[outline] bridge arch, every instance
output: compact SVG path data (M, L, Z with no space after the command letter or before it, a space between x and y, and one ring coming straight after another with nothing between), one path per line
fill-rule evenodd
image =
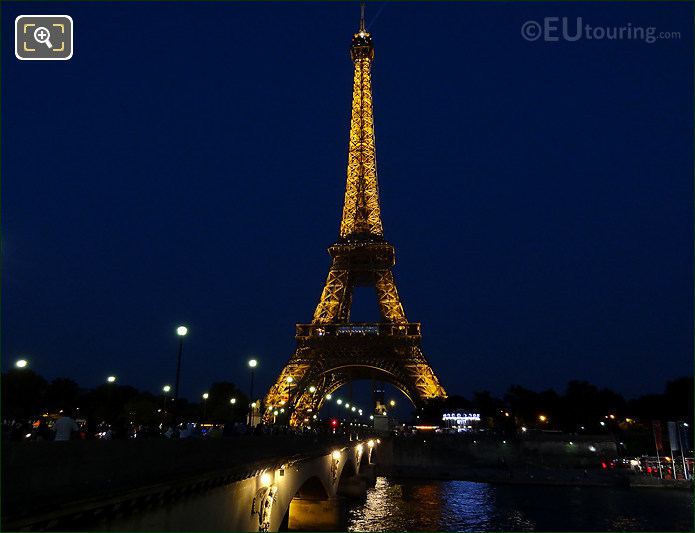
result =
M277 483L279 491L277 505L273 512L278 530L323 531L339 530L344 527L342 514L344 509L337 497L339 482L343 474L353 478L358 468L353 458L354 445L334 450L331 454L303 463L301 467L288 469L284 480Z

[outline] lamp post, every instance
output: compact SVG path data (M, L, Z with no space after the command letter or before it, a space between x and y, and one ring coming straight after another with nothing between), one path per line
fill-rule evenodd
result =
M249 393L250 409L249 413L248 426L252 428L253 422L253 411L255 406L255 402L253 400L254 376L254 372L259 362L255 359L251 359L247 362L250 369L250 384Z
M327 406L327 416L330 420L331 412L331 407L330 400L332 399L332 395L330 393L325 395L326 402Z
M288 427L291 417L292 410L291 397L291 389L293 381L294 381L292 376L287 376L286 381L288 385L288 413L287 417Z
M174 391L174 401L177 402L179 397L180 387L180 378L182 355L184 337L186 336L188 331L187 327L182 325L177 328L176 332L179 337L179 345L177 361L176 374L175 386Z
M113 398L113 387L107 386L107 399L109 418L111 422L115 417L115 412L114 414L115 408ZM106 379L107 385L113 385L117 379L115 375L109 375Z
M162 387L162 390L164 398L163 406L163 410L166 411L167 402L168 398L168 395L171 390L171 386L167 384Z
M15 362L15 367L19 369L23 369L27 367L29 363L28 362L26 359L20 359Z
M206 417L206 411L207 401L209 397L209 393L206 392L202 394L203 404L203 419L207 418Z

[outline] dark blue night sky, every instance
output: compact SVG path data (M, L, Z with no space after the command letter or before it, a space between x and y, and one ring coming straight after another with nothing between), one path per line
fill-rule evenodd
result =
M115 372L121 381L154 391L173 379L179 322L191 328L184 352L184 395L195 397L216 379L247 383L246 359L259 358L258 387L266 388L294 349L294 322L310 321L330 264L325 248L336 239L344 190L352 75L348 46L359 19L357 3L200 4L172 3L49 3L3 3L2 147L3 151L3 370L22 355L45 377L68 376L89 387ZM586 379L631 396L663 389L665 380L692 373L693 308L693 65L692 4L567 4L373 3L366 10L377 50L373 76L381 203L386 237L397 246L396 279L409 319L423 322L424 350L448 391L466 395L483 388L502 393L510 384L562 390L569 379ZM17 14L70 14L75 22L75 55L67 62L20 62L14 57L11 38ZM523 22L551 16L581 18L594 26L649 26L682 33L680 40L640 41L526 42L519 33ZM375 306L359 291L353 319L370 319Z

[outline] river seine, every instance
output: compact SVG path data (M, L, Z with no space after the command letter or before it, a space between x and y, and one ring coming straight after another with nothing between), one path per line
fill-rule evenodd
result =
M685 490L517 485L496 485L463 481L399 480L379 477L375 487L369 490L366 502L350 507L348 517L348 531L649 531L693 531L693 495Z

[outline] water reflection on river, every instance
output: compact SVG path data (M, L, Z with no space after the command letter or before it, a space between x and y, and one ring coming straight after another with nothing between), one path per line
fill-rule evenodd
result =
M369 490L366 502L351 507L349 511L348 531L567 531L572 530L595 531L693 531L693 496L688 491L657 489L624 489L597 487L564 487L497 485L460 481L435 481L395 480L379 477L374 488Z

